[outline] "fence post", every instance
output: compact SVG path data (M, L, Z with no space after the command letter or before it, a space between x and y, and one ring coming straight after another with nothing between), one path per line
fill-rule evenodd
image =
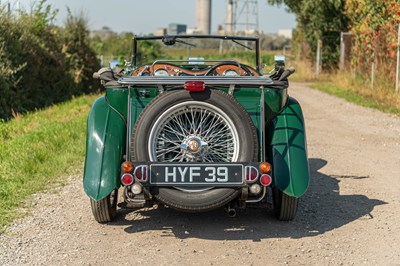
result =
M342 31L340 34L340 60L339 69L342 70L344 69L345 51L345 45L343 37L344 33Z
M317 43L317 47L316 64L316 75L319 76L321 68L320 63L321 65L321 51L322 41L319 39Z
M399 92L399 72L400 56L400 24L399 22L398 29L398 40L397 53L397 57L396 74L396 86L395 91L397 95Z
M284 44L282 53L285 57L286 55L286 50L287 48L291 49L291 45L285 45Z
M372 54L371 74L371 87L373 90L374 84L374 79L375 63L375 47Z

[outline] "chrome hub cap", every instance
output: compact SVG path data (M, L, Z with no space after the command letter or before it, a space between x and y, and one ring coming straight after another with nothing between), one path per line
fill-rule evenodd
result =
M197 153L198 152L200 147L200 143L196 140L190 140L188 146L188 150L193 153Z
M208 147L208 143L204 141L200 138L196 136L188 136L190 137L186 138L180 146L181 150L188 158L199 160L203 160L203 158L207 157Z

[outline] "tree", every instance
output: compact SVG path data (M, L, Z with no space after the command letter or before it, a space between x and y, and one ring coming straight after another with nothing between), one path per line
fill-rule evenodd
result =
M96 91L100 85L92 79L92 73L100 68L95 55L88 43L88 31L84 20L79 17L74 17L70 15L64 28L55 26L52 22L57 11L47 4L45 0L41 0L34 8L30 14L22 11L16 16L9 14L0 7L0 119L8 119L15 113L21 113L43 107L69 99L75 95Z
M309 58L314 58L316 51L317 41L322 39L323 45L323 66L331 68L336 67L339 59L340 32L349 30L350 21L345 12L345 0L267 0L269 4L276 5L286 5L288 11L295 14L297 22L296 36L302 36L307 44L312 49L309 53ZM303 45L297 42L298 40L294 39L293 45Z
M391 83L395 78L395 72L396 62L397 42L398 26L400 22L400 2L397 0L347 0L346 12L353 22L351 30L353 35L352 64L358 73L368 73L373 60L376 65L376 70L381 73L381 77L386 81L389 77Z

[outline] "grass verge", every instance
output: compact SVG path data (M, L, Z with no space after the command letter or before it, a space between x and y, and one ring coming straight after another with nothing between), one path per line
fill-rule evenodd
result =
M290 81L308 82L312 83L311 87L327 93L344 99L348 101L362 106L371 108L396 115L400 115L400 95L396 95L394 91L394 84L386 79L383 78L377 79L374 88L371 88L370 80L367 78L360 75L355 76L348 72L339 71L331 73L323 73L318 76L316 76L314 67L309 63L302 61L295 61L290 64L296 67L296 73L290 77Z
M355 88L350 88L346 87L346 88L339 86L334 83L330 82L316 82L310 86L319 90L327 93L344 99L350 102L354 103L358 105L375 109L379 110L383 112L398 115L400 116L400 105L396 104L391 101L388 101L384 99L381 99L372 93L368 94L360 91Z
M0 230L11 223L13 219L21 216L24 212L22 211L26 204L27 197L57 184L61 184L64 179L60 177L76 173L76 169L83 164L85 149L85 142L86 122L89 110L94 100L98 95L80 97L64 103L53 106L43 110L16 117L10 121L0 121Z

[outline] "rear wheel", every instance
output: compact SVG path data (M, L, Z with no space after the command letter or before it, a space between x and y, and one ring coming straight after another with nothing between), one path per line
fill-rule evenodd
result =
M279 189L275 187L273 188L274 210L277 218L282 221L290 221L294 219L296 215L299 199L295 197L290 196L284 193Z
M252 161L257 159L258 150L257 134L248 114L238 102L231 96L221 91L207 89L203 92L190 93L184 90L169 91L161 94L148 104L141 114L133 129L131 153L134 161L185 162L221 162ZM208 187L192 189L185 187L174 187L164 188L160 187L153 189L154 196L160 201L167 205L179 210L196 212L212 210L228 203L239 195L239 190L235 188L212 188Z
M118 199L118 191L119 190L115 189L106 197L98 201L96 201L92 199L90 199L92 212L94 217L96 221L100 223L104 223L112 221L114 217L115 217L117 212L116 210Z

